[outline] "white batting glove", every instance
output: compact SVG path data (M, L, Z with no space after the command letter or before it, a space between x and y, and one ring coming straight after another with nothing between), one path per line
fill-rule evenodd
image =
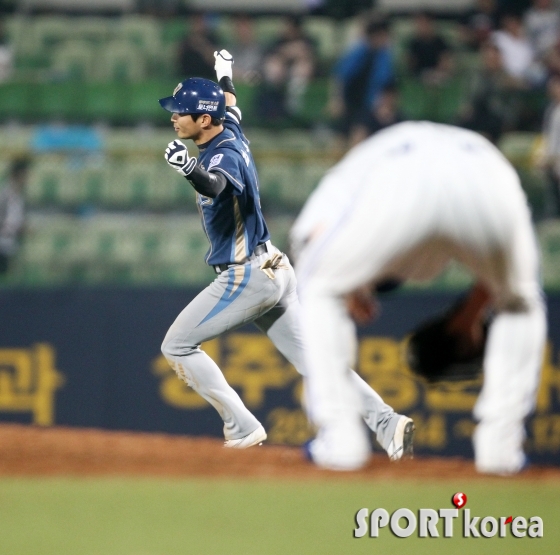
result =
M227 77L232 78L232 73L233 57L227 50L223 49L218 52L214 52L215 62L215 69L217 77L218 83L222 77Z
M192 172L196 165L197 159L194 157L189 157L187 148L180 140L174 140L168 144L164 155L166 162L180 174L186 177Z

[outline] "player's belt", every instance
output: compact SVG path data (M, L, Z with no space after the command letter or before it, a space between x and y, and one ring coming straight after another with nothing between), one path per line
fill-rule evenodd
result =
M254 257L259 256L268 252L268 248L269 242L265 242L257 245L254 250L252 255L246 258L245 262L249 261ZM230 266L235 265L241 263L223 263L225 264L214 265L213 267L216 273L219 274L227 270Z

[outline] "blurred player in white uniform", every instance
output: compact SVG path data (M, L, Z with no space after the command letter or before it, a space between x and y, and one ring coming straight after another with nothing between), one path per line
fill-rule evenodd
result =
M512 475L526 464L522 446L525 435L524 420L534 406L546 333L545 307L539 280L539 257L527 203L516 172L498 150L480 135L455 127L425 122L407 122L388 128L355 147L325 177L305 205L292 230L293 249L297 259L296 271L302 311L302 325L309 373L307 387L309 416L319 429L316 439L310 444L310 455L319 466L358 466L366 462L369 454L365 428L360 418L360 399L346 369L353 365L357 343L355 326L348 312L348 301L387 279L423 281L437 276L452 258L463 264L488 291L496 315L490 327L484 359L484 385L473 412L478 422L473 438L476 468L481 472Z

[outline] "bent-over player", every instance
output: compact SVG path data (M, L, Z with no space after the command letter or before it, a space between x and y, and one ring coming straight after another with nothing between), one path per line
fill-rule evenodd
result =
M179 315L168 331L162 345L162 352L179 377L216 408L224 422L225 447L245 448L262 442L267 437L263 426L245 406L237 393L229 386L217 365L200 347L201 343L250 322L266 333L282 354L303 374L303 349L298 326L298 303L295 274L287 257L271 244L268 230L261 211L257 175L249 144L240 127L241 113L236 104L235 90L231 79L233 59L226 50L215 54L217 76L221 86L207 79L188 78L177 86L172 96L160 100L161 106L172 113L171 121L180 139L192 139L201 151L198 159L189 156L186 148L180 140L170 142L164 155L169 165L185 177L195 189L203 227L210 243L205 262L213 267L218 276ZM360 393L359 411L392 460L412 455L413 424L411 419L397 414L355 373L349 371L349 378ZM331 417L338 419L336 407Z
M468 130L426 122L409 122L392 126L355 147L325 176L304 207L292 229L302 321L302 334L306 347L310 416L319 429L316 439L309 445L312 458L318 463L352 457L356 466L367 461L368 447L359 409L359 393L345 369L352 363L356 332L347 307L348 294L366 315L371 312L364 290L389 278L399 280L426 280L437 275L452 258L466 266L478 281L468 308L450 324L458 330L465 327L460 320L475 322L488 294L496 314L490 325L483 361L484 383L473 413L478 421L473 437L476 468L483 473L514 474L524 466L524 420L534 406L546 333L545 307L539 280L539 258L528 206L515 170L491 142ZM465 338L465 344L476 339L475 335ZM333 410L340 416L336 421L332 418Z

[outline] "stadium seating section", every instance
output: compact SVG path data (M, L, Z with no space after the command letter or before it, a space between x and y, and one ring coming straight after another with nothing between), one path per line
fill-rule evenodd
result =
M39 118L58 119L74 122L108 121L119 124L132 124L146 120L161 125L165 117L155 100L173 89L179 77L176 72L176 54L179 41L189 30L189 21L184 19L159 20L141 16L126 16L115 18L69 17L36 17L14 16L8 19L6 26L15 50L16 62L15 78L9 83L0 84L0 121L18 120L31 123ZM359 21L351 19L346 22L338 22L322 17L307 18L305 25L307 33L315 40L319 56L319 74L307 91L298 123L309 124L325 117L329 70L336 59L359 35ZM448 121L455 116L462 97L465 81L472 66L472 55L458 52L458 75L444 86L428 88L402 75L402 108L408 118ZM255 24L256 38L264 45L271 42L281 29L282 19L278 17L258 17ZM393 22L392 31L399 68L403 67L403 46L411 31L410 19L402 18ZM255 119L252 108L255 87L238 84L238 89L247 119L251 124ZM231 44L233 31L231 21L227 16L216 21L216 30L224 45ZM452 44L458 44L456 25L443 21L440 26L442 32Z
M0 84L0 159L0 174L4 173L12 156L32 151L34 161L26 194L29 213L25 242L14 272L3 284L118 283L181 285L206 282L213 274L202 262L208 245L200 225L192 188L165 165L161 152L174 135L156 99L171 93L179 78L174 70L177 45L188 30L188 19L159 20L143 16L129 15L111 18L94 17L10 16L5 24L15 51L16 69L12 80ZM275 244L287 251L288 232L294 217L323 174L343 154L324 123L330 67L360 32L357 20L339 22L317 17L306 20L305 28L316 42L319 54L319 74L306 93L299 127L263 128L253 109L256 86L237 85L239 103L244 110L244 122L259 171L262 202ZM465 84L479 60L467 52L457 52L457 76L443 86L427 87L405 75L402 48L411 32L411 20L402 17L391 24L400 75L401 108L406 118L453 122L464 96ZM540 138L534 133L509 133L503 139L499 147L517 167L538 221L545 210L545 180L535 164ZM539 226L546 285L560 288L560 224L548 220ZM37 139L45 122L55 129L68 129L67 125L88 125L72 132L86 135L77 147L51 146ZM283 23L280 17L259 17L256 21L256 37L264 45L277 35ZM468 282L468 277L454 266L438 282L443 287L458 287ZM216 20L216 31L226 46L232 41L233 26L227 16ZM457 28L453 22L440 22L440 30L453 45L459 46Z

